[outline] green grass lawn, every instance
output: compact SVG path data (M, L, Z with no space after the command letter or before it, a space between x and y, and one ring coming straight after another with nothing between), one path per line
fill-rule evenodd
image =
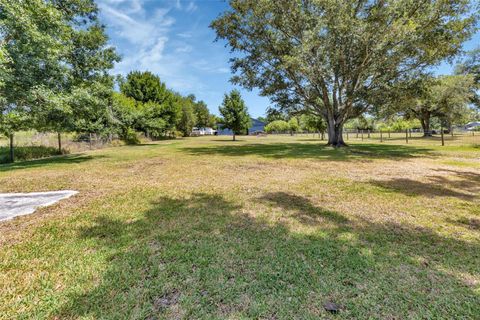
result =
M480 308L480 149L476 147L383 143L353 141L351 147L338 150L322 146L321 142L306 136L271 136L267 137L240 137L241 141L233 142L227 137L207 137L165 141L137 146L125 146L0 166L0 192L21 192L72 189L80 191L78 195L30 215L0 224L0 319L392 319L479 319ZM342 306L339 314L330 314L322 307L328 301Z

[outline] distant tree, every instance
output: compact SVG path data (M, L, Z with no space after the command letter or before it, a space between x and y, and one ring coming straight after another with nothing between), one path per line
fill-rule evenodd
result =
M132 98L127 97L121 93L114 93L112 98L112 108L114 119L114 124L118 129L120 138L130 144L138 142L136 138L133 135L139 119L141 118L141 112L138 107L137 102Z
M121 92L127 97L134 99L141 114L137 122L137 129L144 132L148 136L158 137L174 130L182 112L182 107L176 94L166 88L165 84L161 82L159 77L149 72L132 71L128 74L126 79L120 85Z
M468 74L472 75L475 83L472 94L471 98L471 102L475 104L478 109L480 109L480 92L479 94L480 88L480 47L479 47L469 52L466 59L456 66L455 70L455 74L460 75L468 75Z
M289 132L290 130L291 135L292 135L300 130L300 126L297 118L296 117L292 117L288 122Z
M222 122L222 127L233 131L233 141L237 140L236 139L236 135L244 132L247 130L251 123L250 117L246 106L238 90L232 90L229 94L225 94L222 105L219 108L220 113L223 117Z
M263 122L263 123L267 123L267 121L266 117L261 116L256 118L258 119L256 120Z
M182 99L182 110L177 127L178 130L181 131L184 137L190 136L194 127L198 121L196 118L195 109L193 101L187 98L188 99Z
M215 115L211 114L209 116L207 127L210 127L216 129L218 128L218 125L221 121L221 119Z
M474 84L472 75L456 75L454 76L441 76L437 78L429 78L421 82L416 88L415 92L409 95L405 95L403 101L398 101L399 105L404 105L408 110L407 114L419 120L424 131L424 136L431 136L431 121L432 117L437 117L444 120L450 127L454 121L460 121L461 116L467 114L468 103L470 102L473 94L472 88Z
M126 96L134 99L139 102L144 103L150 102L161 103L171 98L171 92L167 89L165 84L161 82L159 77L148 71L133 71L128 74L126 78L120 86L121 92Z
M379 97L385 94L394 83L416 75L412 70L419 73L458 53L464 41L470 37L475 28L477 10L474 3L464 0L438 1L410 1L384 0L362 1L355 0L335 1L323 0L307 1L231 0L229 9L210 24L219 39L225 39L236 56L232 58L233 82L248 88L259 88L262 95L270 97L273 102L285 108L301 108L314 111L323 117L328 127L330 146L345 146L342 134L344 123L368 111Z
M304 114L301 116L301 120L300 122L303 129L309 132L316 132L322 135L323 140L323 136L326 129L326 124L322 117L312 114Z
M282 120L274 120L266 125L265 127L265 131L268 133L283 133L289 131L290 127L288 123L286 121Z
M272 122L276 120L286 120L286 115L282 112L272 107L268 107L266 111L266 122L268 123Z
M453 124L463 124L468 121L470 111L469 102L473 101L473 97L475 96L475 88L477 87L474 81L474 76L471 74L464 75L444 76L440 78L440 83L432 88L435 103L439 114L439 118L442 122L442 125L448 127L452 133L453 131Z
M210 113L207 106L205 102L201 101L195 102L191 101L193 102L193 109L195 113L196 119L196 121L195 126L200 127L209 127L210 123Z

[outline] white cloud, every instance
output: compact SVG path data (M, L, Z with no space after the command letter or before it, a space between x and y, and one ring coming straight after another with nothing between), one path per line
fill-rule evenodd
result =
M143 3L139 0L130 1L118 0L108 0L101 3L100 4L103 19L106 20L108 26L118 37L122 39L128 44L122 53L123 57L123 61L116 67L117 71L125 72L129 66L130 69L147 67L153 64L161 62L168 39L168 33L175 20L168 15L169 9L158 9L148 17L143 8ZM131 7L137 8L132 12ZM124 5L128 2L128 6Z
M187 39L192 37L192 33L190 32L181 32L183 33L178 33L177 36L182 38Z
M176 0L175 7L180 10L182 9L181 1L180 0Z
M175 50L175 52L182 53L188 53L192 51L193 50L192 46L188 45L184 45L177 47Z
M153 6L144 0L102 0L99 4L101 11L102 19L105 23L114 43L122 57L122 61L115 66L114 73L126 74L133 70L150 71L156 74L171 88L184 94L191 93L208 98L209 94L208 85L203 79L207 74L211 76L224 74L230 72L220 60L214 57L216 53L209 55L209 51L199 51L198 40L203 34L198 31L195 26L191 26L175 25L175 20L172 16L176 7L180 7L185 14L197 10L197 5L193 2L170 2L170 7L163 7L157 4ZM198 59L199 55L207 56L203 59Z
M220 67L219 69L218 67L218 72L221 73L229 73L231 72L230 68L224 67Z
M186 8L187 13L188 12L192 12L196 10L197 10L198 7L197 6L193 1L191 1Z

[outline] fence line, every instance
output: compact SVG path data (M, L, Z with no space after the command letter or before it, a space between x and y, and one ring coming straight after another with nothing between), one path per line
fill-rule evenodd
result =
M344 141L357 141L386 143L386 142L402 144L414 144L443 145L480 145L480 132L478 131L455 130L451 131L447 130L431 130L425 135L423 130L414 129L398 130L378 130L344 129L343 133ZM293 135L303 135L312 137L322 139L322 132L298 132ZM283 132L281 133L270 133L276 135L282 135L291 136L292 134L288 132ZM328 132L323 132L323 140L328 140Z

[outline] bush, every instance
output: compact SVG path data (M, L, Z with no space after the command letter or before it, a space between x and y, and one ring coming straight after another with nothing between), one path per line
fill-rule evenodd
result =
M30 160L48 157L60 154L57 148L52 147L40 146L19 146L14 148L15 157L15 161L21 161ZM9 152L9 147L0 147L0 163L7 163L10 161ZM64 149L62 153L67 153Z
M265 125L265 131L268 133L277 132L277 133L289 131L290 128L288 123L286 121L280 120L275 120L267 125L266 127Z
M140 140L135 130L129 128L125 133L122 138L123 141L128 145L132 145L139 144L140 142Z

